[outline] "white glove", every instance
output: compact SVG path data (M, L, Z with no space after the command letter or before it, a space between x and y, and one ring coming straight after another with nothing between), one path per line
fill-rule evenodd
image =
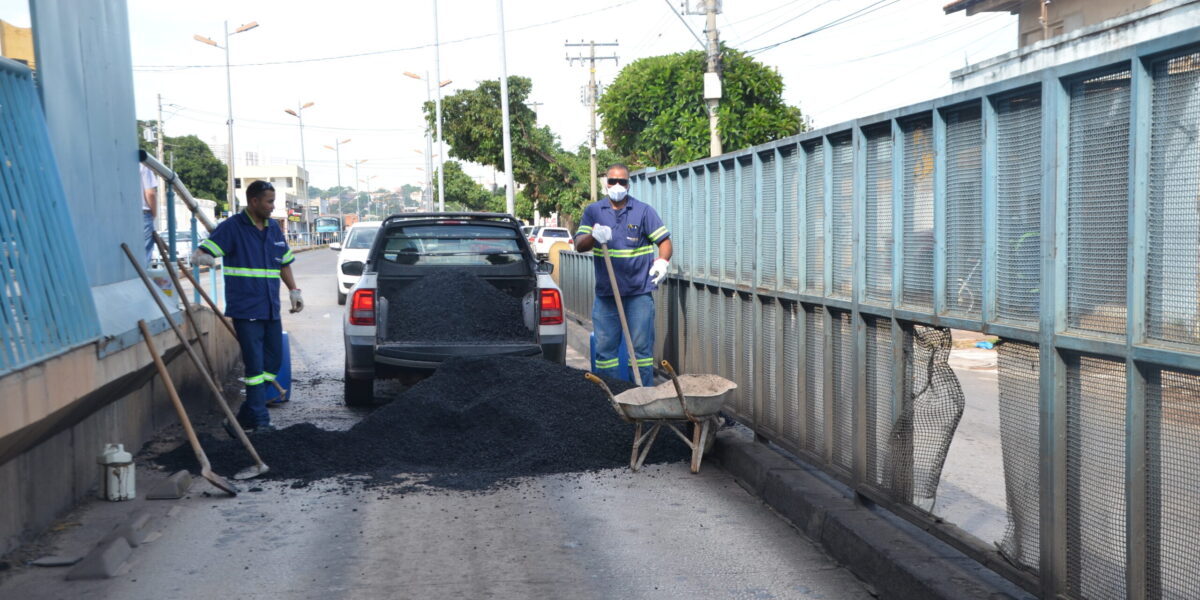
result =
M289 297L291 305L291 313L297 313L302 311L304 307L304 303L302 298L300 289L294 289L289 291Z
M667 259L657 258L649 271L649 276L654 284L657 285L666 277L670 263Z
M609 226L601 225L595 225L591 233L591 235L597 244L607 244L612 238L612 230Z
M215 257L202 249L196 249L191 258L191 263L194 265L199 265L211 267L215 265Z

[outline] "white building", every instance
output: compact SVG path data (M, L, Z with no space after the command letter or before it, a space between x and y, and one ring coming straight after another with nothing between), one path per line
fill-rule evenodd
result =
M272 215L275 219L288 221L288 232L304 232L308 230L307 213L304 209L308 185L308 173L298 165L248 165L235 168L235 194L241 207L246 203L245 189L255 181L265 181L271 183L276 193L275 210Z

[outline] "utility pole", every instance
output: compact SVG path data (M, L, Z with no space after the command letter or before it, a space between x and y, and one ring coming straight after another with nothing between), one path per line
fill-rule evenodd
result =
M160 164L164 164L164 130L163 125L162 102L161 94L157 94L158 106L158 118L156 130L157 146L157 159ZM159 177L159 184L157 194L160 204L165 203L166 195L166 188L164 179ZM162 215L165 223L165 215L166 211L159 207L157 217Z
M442 118L441 113L442 99L440 71L440 48L437 0L432 0L433 7L435 63L435 77L439 84L437 91L435 111L435 126L438 145L438 212L445 212L444 189L444 158L445 154L442 131Z
M506 188L506 213L515 216L515 194L513 177L508 89L506 58L506 39L504 21L503 0L497 0L497 7L501 72L500 82L501 92L502 124L502 132L504 161L507 181Z
M538 108L545 103L534 101L530 101L525 104L530 107L535 113L535 121L538 116Z
M697 5L694 9L688 8L686 12L691 15L705 15L707 42L706 48L707 60L706 72L704 78L704 97L709 116L710 134L710 156L719 156L722 152L722 145L718 127L719 123L718 110L722 93L719 37L716 22L716 17L721 11L721 0L696 0ZM698 5L703 2L703 9Z
M591 202L596 202L598 195L597 184L596 109L598 92L595 74L596 70L595 65L597 60L613 60L615 64L619 60L616 55L597 57L594 50L598 46L618 46L620 42L604 43L598 43L591 41L586 43L564 43L565 47L589 47L589 55L585 57L581 55L575 57L567 56L568 62L572 64L577 60L582 64L586 59L589 69L589 83L585 93L585 103L589 105L590 111L589 143L591 180L590 185L590 196Z

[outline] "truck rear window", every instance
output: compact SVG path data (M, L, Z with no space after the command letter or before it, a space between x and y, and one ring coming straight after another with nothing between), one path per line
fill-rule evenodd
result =
M478 266L510 264L523 261L517 232L509 228L484 225L460 224L448 225L440 224L411 226L391 229L387 232L381 258L387 261L408 265L437 265Z

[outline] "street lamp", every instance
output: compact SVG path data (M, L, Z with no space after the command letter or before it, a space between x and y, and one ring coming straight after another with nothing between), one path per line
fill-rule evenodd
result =
M340 145L351 142L350 138L343 140L335 140L335 146L323 145L327 149L334 150L335 152L337 167L337 184L340 192L341 185L340 172Z
M443 154L441 126L441 89L453 82L449 79L439 82L438 87L438 95L435 107L435 116L436 130L439 146L439 157ZM433 156L431 139L429 131L426 127L426 190L432 197L432 176L433 170L431 161ZM427 85L427 102L432 102L432 82L426 72L424 77L411 72L405 71L404 75L411 78L425 81ZM441 174L443 162L439 160L438 174L439 172L438 195L439 199L443 198L444 186L441 182ZM430 196L428 209L432 210L432 200ZM444 205L444 201L439 203Z
M367 191L368 197L368 212L372 211L371 210L371 205L375 200L370 196L371 192L370 191L371 188L370 181L378 177L378 175L371 175L360 181L360 183L365 183Z
M301 104L298 100L298 108L294 111L291 109L284 109L284 112L298 118L299 122L300 142L301 146L302 166L304 170L305 180L305 188L301 194L307 205L308 196L307 191L309 174L307 169L303 133L303 124L302 111L307 108L312 107L315 103L311 102Z
M358 177L358 166L363 163L368 161L370 159L360 159L351 164L347 163L346 166L354 168L355 170L356 187L361 181ZM361 202L358 195L362 193L360 188L356 190L356 209L361 213ZM361 214L360 213L359 215L361 219Z
M232 91L230 65L229 40L230 35L246 32L259 26L256 20L240 26L231 34L228 27L228 21L224 21L224 29L225 45L221 46L210 38L196 34L193 37L196 41L225 50L227 85L228 116L227 120L228 134L227 156L228 178L228 195L232 212L238 212L235 190L234 145L234 135L232 101Z

